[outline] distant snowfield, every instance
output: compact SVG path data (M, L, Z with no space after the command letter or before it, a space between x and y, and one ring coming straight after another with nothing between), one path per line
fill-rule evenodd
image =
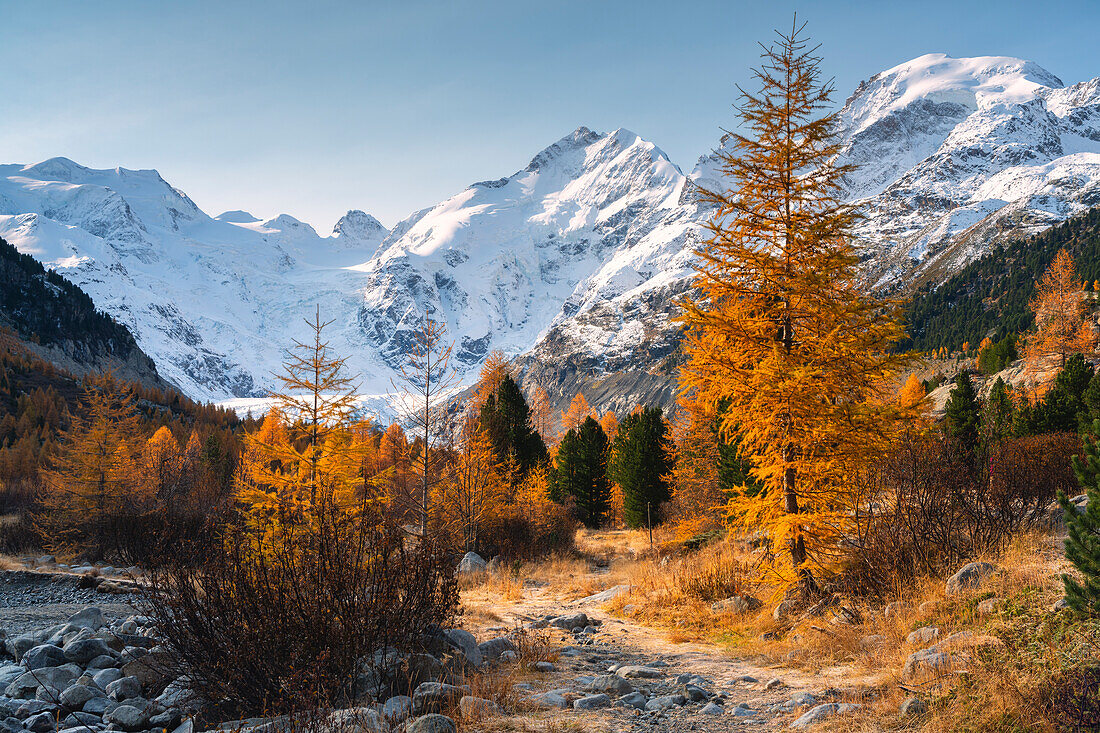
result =
M219 402L239 411L262 410L286 349L309 335L305 320L319 307L331 348L361 379L364 408L386 416L395 376L426 313L446 325L462 384L471 384L491 350L582 363L597 371L602 362L629 363L647 339L675 331L673 296L689 280L710 212L696 188L722 186L718 159L708 154L687 175L654 144L623 128L604 135L581 127L538 153L524 169L504 178L475 184L387 229L364 211L350 211L327 236L285 213L266 220L238 210L211 217L153 170L89 169L62 157L31 165L0 165L0 236L82 286L98 306L129 327L164 376L192 398ZM985 252L997 236L1036 231L1100 203L1100 78L1068 87L1033 62L1005 57L958 59L931 53L885 71L860 84L841 111L842 161L862 166L846 182L848 199L865 203L867 216L857 232L869 249L867 276L884 287L899 286L925 274L940 279Z

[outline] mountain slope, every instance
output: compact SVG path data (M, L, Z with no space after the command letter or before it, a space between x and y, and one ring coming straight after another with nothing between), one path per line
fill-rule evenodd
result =
M78 283L101 308L129 327L166 376L196 398L254 397L263 394L289 340L303 334L299 320L318 304L332 325L333 346L362 377L366 393L384 393L425 311L445 322L455 343L455 362L469 383L486 353L497 348L521 357L526 376L563 404L582 388L597 406L624 409L636 400L670 402L677 357L676 299L691 283L693 256L707 212L696 187L722 186L714 155L703 157L687 176L658 147L623 129L604 135L582 127L543 150L522 170L499 180L477 183L387 230L365 212L349 212L328 237L286 214L265 221L239 210L210 218L154 171L90 170L62 158L30 166L0 166L0 235ZM1067 87L1035 63L1004 57L957 59L932 53L883 72L860 84L840 112L843 160L863 166L847 182L849 199L863 202L867 216L860 228L868 280L889 291L939 284L999 242L1040 231L1100 202L1100 79Z

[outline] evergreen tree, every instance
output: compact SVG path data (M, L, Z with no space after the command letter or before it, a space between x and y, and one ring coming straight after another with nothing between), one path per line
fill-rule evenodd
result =
M1096 372L1090 380L1088 385L1082 395L1083 409L1083 429L1091 425L1093 421L1100 418L1100 372Z
M481 429L485 431L500 462L514 461L517 471L517 479L522 480L530 470L546 463L549 458L546 446L541 436L531 425L531 411L520 389L510 374L506 374L500 381L496 391L488 395L481 410L480 419Z
M990 446L998 444L1006 438L1012 435L1013 429L1014 403L1008 387L999 376L991 388L988 397L982 406L981 421L985 443Z
M1082 583L1066 574L1062 576L1067 602L1071 608L1080 613L1092 615L1100 611L1100 452L1096 438L1100 433L1100 420L1096 420L1091 426L1089 439L1084 442L1084 461L1075 456L1074 467L1078 479L1088 496L1088 507L1080 515L1063 491L1058 493L1058 500L1063 510L1068 531L1068 536L1065 542L1066 556L1082 575Z
M962 371L957 377L955 386L950 393L945 412L945 431L957 454L969 460L973 459L979 446L981 434L981 423L980 406L969 373Z
M574 500L578 519L589 528L598 528L608 512L611 496L611 486L607 476L607 466L609 455L609 445L605 433L596 420L589 416L575 429L569 430L562 439L556 458L551 487L551 498L560 503L570 497Z
M668 423L663 419L661 409L647 407L628 416L620 425L612 448L609 475L623 490L623 517L628 527L635 528L660 523L660 506L670 499L668 476L672 468L672 459Z
M1038 434L1057 432L1077 432L1080 426L1080 421L1088 411L1083 398L1094 375L1093 367L1085 361L1081 354L1075 354L1068 358L1049 390L1035 410L1033 432Z

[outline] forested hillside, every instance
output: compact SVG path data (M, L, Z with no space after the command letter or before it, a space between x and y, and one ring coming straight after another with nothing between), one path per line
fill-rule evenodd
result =
M0 325L8 328L36 355L77 374L110 370L151 387L162 389L169 386L160 377L152 360L142 352L129 330L106 313L97 310L92 300L82 289L54 271L46 269L33 257L21 253L5 240L0 239Z
M988 334L995 341L1030 328L1033 317L1028 305L1033 293L1035 282L1048 267L1059 250L1065 247L1074 259L1082 279L1090 291L1100 275L1100 206L1035 236L1000 246L966 267L934 291L930 285L922 287L914 296L908 309L908 331L912 340L910 345L922 351L930 351L943 347L955 351L967 343L974 347Z

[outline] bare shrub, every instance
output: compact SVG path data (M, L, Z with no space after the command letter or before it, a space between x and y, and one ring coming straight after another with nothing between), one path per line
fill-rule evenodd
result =
M711 602L720 600L745 593L752 575L751 566L730 552L719 549L712 553L706 553L686 559L680 563L676 569L676 581L685 594L703 601Z
M1067 434L1053 434L1004 441L973 462L960 459L941 436L918 436L897 446L892 453L852 479L860 488L854 535L850 538L851 560L840 582L847 587L873 592L891 591L898 581L917 576L940 573L978 555L1001 552L1014 534L1038 524L1046 515L1057 491L1077 486L1069 458L1081 448L1078 437Z
M453 615L458 595L446 556L426 542L412 549L400 530L365 517L350 518L339 509L326 504L307 526L228 527L201 564L173 563L153 572L143 605L155 621L174 662L174 673L189 676L192 688L205 700L222 702L223 713L243 716L287 713L324 707L360 698L364 693L396 683L385 650L419 651L428 633Z

